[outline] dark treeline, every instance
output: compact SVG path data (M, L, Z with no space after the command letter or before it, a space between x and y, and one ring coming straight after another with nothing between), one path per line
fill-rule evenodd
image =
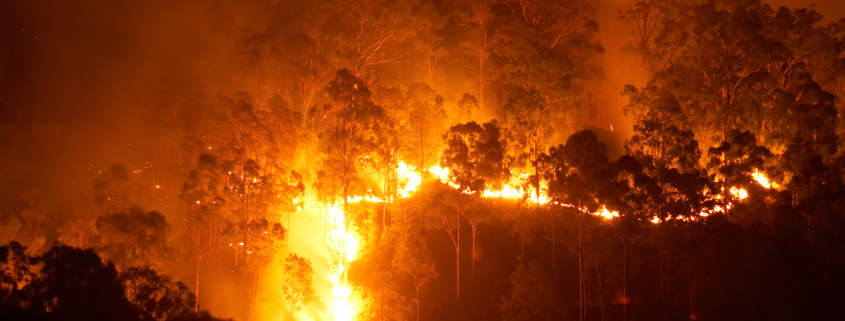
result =
M150 96L149 117L153 156L142 165L89 166L92 175L72 201L34 188L9 192L2 199L0 266L0 319L89 320L99 319L212 320L207 312L243 320L310 317L327 320L332 297L324 275L346 263L341 282L351 288L357 320L835 320L845 318L845 152L841 116L845 108L845 19L824 25L822 15L810 9L776 9L755 0L634 0L614 5L614 21L629 32L620 52L607 52L599 37L607 22L597 18L604 1L439 0L330 0L262 2L262 28L235 28L223 5L207 9L214 40L185 47L225 53L197 60L221 74L212 77L179 69L169 88ZM630 83L609 91L620 94L633 128L613 128L600 114L618 100L605 97L610 83ZM358 253L348 253L346 240L330 234L337 227L359 239ZM44 133L2 127L15 144ZM613 68L627 70L626 80L607 81ZM334 221L332 210L343 211L343 222ZM607 62L606 56L618 57L622 67Z
M0 247L0 263L3 267L2 281L0 289L0 315L6 320L206 320L211 321L218 320L204 311L197 312L193 310L196 298L183 283L173 281L168 277L148 268L128 268L119 273L113 263L103 264L100 257L91 249L86 250L60 245L53 246L42 255L33 257L26 253L27 249L16 242Z

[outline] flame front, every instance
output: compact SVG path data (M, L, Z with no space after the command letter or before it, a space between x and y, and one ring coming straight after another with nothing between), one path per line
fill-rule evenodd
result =
M352 298L352 291L347 282L346 268L360 253L360 240L353 226L347 226L346 217L340 205L336 203L326 208L330 226L330 239L335 251L335 260L327 277L332 286L330 314L333 320L346 321L352 321L359 309ZM583 208L579 208L574 205L551 202L547 192L548 186L541 184L539 193L532 187L518 187L527 185L522 183L527 179L527 174L521 174L498 189L486 189L481 196L485 198L524 199L531 203L544 205L549 204L562 207L574 208L582 212L600 217L606 220L611 220L621 215L616 211L611 211L603 205L597 212L590 212ZM423 182L420 172L414 167L403 162L399 162L396 170L397 174L404 186L397 190L398 198L407 198L412 196L416 193ZM451 186L456 189L458 186L448 180L449 169L438 166L433 166L426 170L431 177ZM384 199L371 195L350 197L347 203L369 202L378 203L393 201ZM766 188L772 188L778 186L772 182L762 173L755 171L753 177L760 185ZM748 193L744 188L731 187L729 192L740 201L748 198ZM700 216L705 217L711 214L726 211L718 206L710 211L703 211ZM657 225L662 221L656 216L649 221ZM689 218L669 216L673 219L689 220ZM732 205L728 203L725 208L730 209Z
M331 230L330 234L332 243L335 247L336 259L328 276L329 281L332 285L332 290L331 313L333 320L344 321L349 321L353 319L356 312L355 305L351 302L350 297L351 291L346 281L345 272L345 266L356 258L360 246L358 237L354 230L350 229L346 223L346 217L342 209L340 209L336 203L328 208L327 214L329 217ZM351 198L349 202L357 202L367 198Z

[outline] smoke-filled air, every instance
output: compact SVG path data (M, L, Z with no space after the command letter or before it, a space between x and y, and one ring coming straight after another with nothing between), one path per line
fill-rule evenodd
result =
M845 320L845 54L845 3L834 0L811 3L783 0L281 0L0 0L0 320L243 321L311 320L364 321L485 320L669 321L694 320Z

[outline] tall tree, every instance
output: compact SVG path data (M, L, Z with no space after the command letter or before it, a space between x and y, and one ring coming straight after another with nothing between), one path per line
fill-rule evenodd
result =
M337 71L337 77L325 89L333 101L332 110L331 127L320 135L325 155L322 162L322 168L317 175L319 180L328 180L340 186L328 186L334 195L334 199L338 199L342 202L344 215L344 225L348 231L343 235L347 235L352 216L350 212L349 197L362 193L365 186L370 183L379 164L389 157L388 152L382 148L381 140L391 127L390 121L383 108L372 102L371 93L362 79L355 76L347 69ZM347 263L347 255L345 247L340 255L341 263ZM343 240L342 244L348 244L347 240Z
M577 247L579 267L579 321L587 318L587 276L589 272L588 267L585 229L589 221L593 218L591 214L597 212L602 204L601 200L606 199L610 171L604 144L600 143L595 133L588 130L582 130L569 137L564 145L552 147L547 155L543 155L543 161L552 164L553 171L549 184L549 196L551 202L559 204L569 204L569 207L562 207L567 211L571 212L577 221Z
M95 225L97 234L94 241L96 250L100 253L103 258L112 261L120 267L139 266L146 266L158 269L162 268L167 257L171 251L167 241L167 235L169 231L169 226L165 216L156 211L146 212L139 208L135 207L126 212L106 214L97 218Z
M670 0L627 0L627 9L619 11L619 20L625 22L629 31L634 39L634 48L640 54L641 70L643 79L649 79L653 73L661 70L671 63L680 49L684 46L690 35L689 27L687 23L690 19L688 10L690 10L694 2Z
M412 217L404 217L410 221L403 223L399 229L398 241L395 247L396 251L393 258L393 264L398 270L411 276L412 281L416 295L416 320L420 320L421 312L421 303L420 290L432 279L437 277L437 272L434 266L433 260L430 256L428 246L423 237L423 226L416 220Z
M419 172L424 183L429 176L428 169L436 163L443 143L441 136L446 129L446 114L443 108L444 100L439 94L427 85L417 83L409 86L406 97L407 122L410 126L403 133L408 136L408 143L404 149L403 155L407 161L413 163Z
M464 216L469 222L472 228L473 246L472 252L473 260L473 275L476 255L475 246L478 227L481 220L479 213L467 210L474 207L476 202L486 189L490 186L500 186L510 175L509 160L505 157L506 146L501 137L501 133L497 121L493 121L480 125L474 122L456 125L450 128L443 137L446 144L446 148L441 159L441 166L449 169L449 181L456 186L458 192L455 206L457 218L457 232L453 240L456 250L458 278L457 282L459 298L460 276L460 216ZM451 231L447 223L447 233Z
M352 1L340 1L332 2L343 28L336 29L338 68L348 68L353 75L371 84L373 80L378 78L378 68L384 65L396 64L406 57L407 53L402 50L402 45L411 40L414 34L414 17L410 14L410 10L418 5L418 1L414 0L391 1L383 0L356 0Z
M496 49L499 30L493 10L496 2L492 0L478 1L466 1L454 1L452 12L454 19L464 30L459 46L463 57L462 64L475 78L477 96L480 109L485 110L487 104L486 99L486 88L498 75L491 77L487 71L490 67L489 60Z
M282 285L282 291L286 300L289 304L289 318L292 319L294 314L299 311L304 307L314 304L317 299L314 293L312 282L313 269L309 260L294 253L290 253L285 260L284 271L284 275Z

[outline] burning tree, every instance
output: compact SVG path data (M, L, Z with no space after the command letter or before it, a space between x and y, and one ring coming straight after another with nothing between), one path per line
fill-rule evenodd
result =
M334 103L333 116L330 121L331 127L320 135L321 140L326 152L318 178L334 184L329 185L323 184L323 188L330 191L324 193L339 198L343 205L345 235L347 235L352 216L349 212L349 197L363 193L363 189L371 180L378 164L387 158L387 151L383 150L384 145L380 143L383 136L388 133L390 125L382 107L375 104L370 100L371 94L362 80L354 76L348 69L337 71L337 77L325 89ZM343 240L344 247L340 254L343 264L347 259L346 246L348 240Z

